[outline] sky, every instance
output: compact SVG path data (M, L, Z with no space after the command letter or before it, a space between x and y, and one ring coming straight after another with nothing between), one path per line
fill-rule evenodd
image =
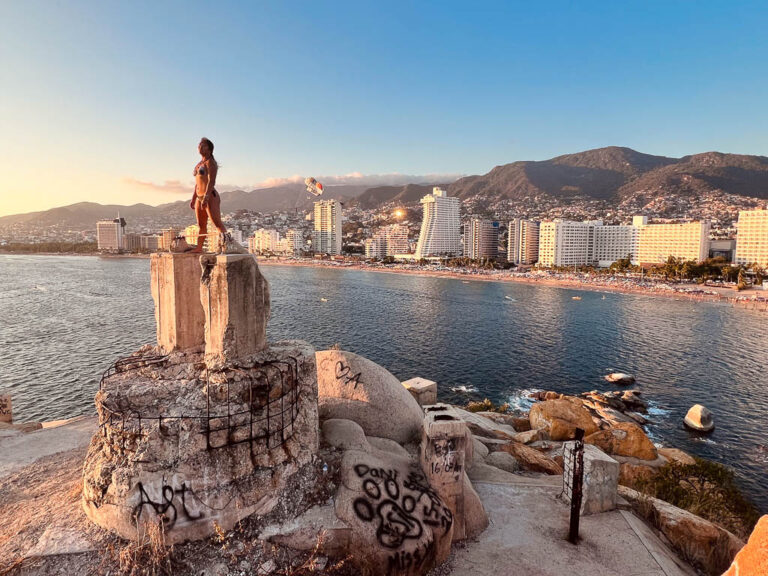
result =
M747 1L539 2L329 2L182 2L0 1L0 216L89 201L105 204L160 204L190 197L200 137L211 138L220 167L218 189L247 189L315 175L328 183L379 183L485 173L495 166L519 160L536 160L609 145L627 146L643 152L677 157L709 150L768 156L768 3Z

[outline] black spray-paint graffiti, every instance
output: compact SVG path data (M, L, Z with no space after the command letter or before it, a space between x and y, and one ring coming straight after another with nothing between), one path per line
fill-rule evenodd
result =
M377 522L376 533L378 542L385 548L398 549L407 540L420 538L424 532L423 523L447 531L451 527L453 520L451 511L445 506L437 493L427 484L423 474L411 470L406 481L402 482L398 477L398 471L357 464L354 469L359 478L363 479L362 486L363 495L354 500L353 507L358 518L367 522ZM417 561L418 549L408 555L394 555L392 561L399 563L411 563ZM416 517L413 512L423 515L423 521ZM419 557L418 562L423 562L426 557ZM429 545L433 545L433 539L430 539Z
M6 396L0 396L0 415L6 415L11 414L11 400L10 396L4 395Z
M336 378L346 384L352 383L355 390L360 382L359 379L362 373L358 372L357 374L351 374L351 370L350 366L344 364L343 361L337 361L335 368L335 374Z
M202 512L195 512L189 509L187 499L188 494L194 497L194 493L190 487L183 482L180 488L173 488L172 486L163 484L160 491L160 502L155 501L150 497L142 483L140 481L137 485L140 497L140 502L135 506L133 514L137 521L141 518L142 513L145 506L150 506L154 511L157 516L161 518L166 528L169 529L173 527L177 521L179 512L176 505L180 505L181 511L187 520L197 520L203 517Z

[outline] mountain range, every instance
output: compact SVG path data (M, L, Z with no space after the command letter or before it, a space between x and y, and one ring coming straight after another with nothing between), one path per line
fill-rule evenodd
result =
M625 147L607 147L562 156L542 161L519 161L495 167L486 174L464 177L452 183L434 183L447 188L449 193L464 200L482 198L490 203L500 200L521 200L532 197L552 197L564 203L587 198L617 205L629 198L640 197L646 202L667 195L685 196L695 201L696 197L713 192L768 200L768 157L709 152L677 158L645 154ZM0 226L17 224L54 225L91 228L97 219L116 217L117 212L128 220L148 217L172 220L189 217L188 199L154 207L143 204L124 206L80 203L40 212L0 217ZM302 184L289 184L278 187L222 193L222 205L227 213L245 209L262 212L307 210L317 198L307 195ZM432 185L409 184L402 186L326 186L325 198L335 198L364 209L373 209L386 203L413 204L431 190Z

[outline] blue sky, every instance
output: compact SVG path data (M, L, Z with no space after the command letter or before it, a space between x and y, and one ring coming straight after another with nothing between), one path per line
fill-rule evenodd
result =
M28 211L85 200L120 204L168 202L189 194L199 137L211 137L221 166L220 187L250 187L279 178L357 174L357 182L378 174L473 174L516 160L533 160L608 145L625 145L648 153L677 156L710 150L768 155L768 3L734 2L385 2L64 2L28 1L1 4L0 149L0 215Z

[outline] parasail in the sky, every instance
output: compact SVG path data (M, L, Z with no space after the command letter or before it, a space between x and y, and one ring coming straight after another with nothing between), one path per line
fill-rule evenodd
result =
M305 178L305 183L307 192L315 196L319 196L323 194L324 189L322 184L312 177Z

